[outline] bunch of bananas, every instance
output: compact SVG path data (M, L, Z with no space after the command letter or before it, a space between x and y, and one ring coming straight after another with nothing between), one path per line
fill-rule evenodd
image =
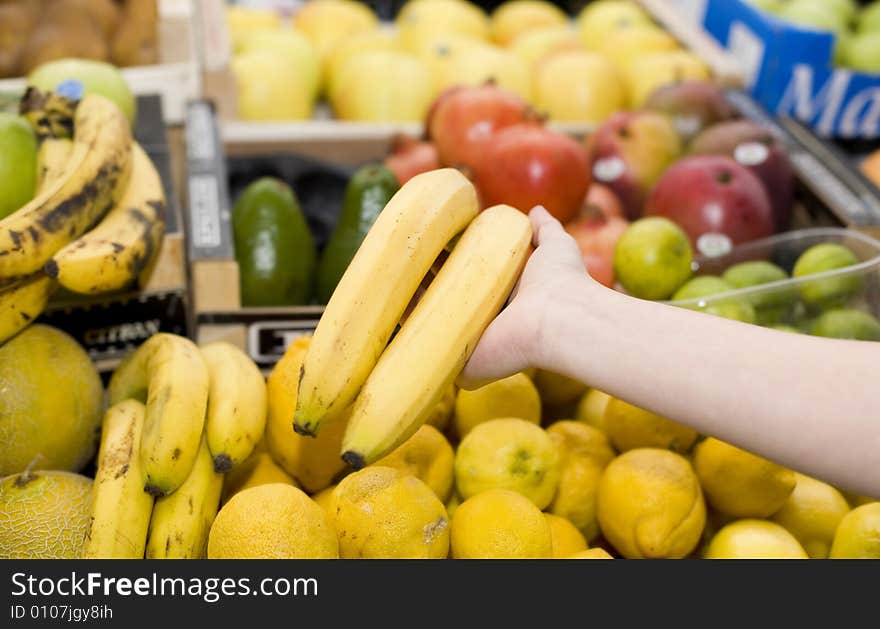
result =
M497 205L480 213L475 187L457 169L439 169L413 177L390 200L367 235L329 301L306 354L300 376L293 428L300 434L313 436L328 423L348 420L341 455L349 465L358 470L389 453L417 431L460 372L487 326L501 309L526 263L532 232L527 216L510 206ZM436 260L451 246L451 251L422 295L416 294Z
M38 187L36 198L0 222L0 343L31 323L43 311L58 285L75 293L92 295L143 285L157 256L164 231L165 200L161 181L151 160L132 137L130 126L122 111L107 98L90 94L75 102L53 93L42 94L31 87L22 99L22 109L42 140L38 157Z
M224 473L250 456L265 429L267 406L265 382L259 369L242 351L227 343L214 343L199 347L183 337L164 333L153 336L130 355L113 374L108 389L110 407L105 414L91 501L90 523L83 551L84 558L204 558L209 530L219 508Z

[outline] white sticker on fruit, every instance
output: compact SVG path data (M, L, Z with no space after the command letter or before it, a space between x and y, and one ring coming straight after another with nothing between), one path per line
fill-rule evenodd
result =
M620 157L601 158L593 165L593 174L596 179L603 182L613 182L622 176L626 170L626 165Z
M765 144L758 142L747 142L737 146L734 151L734 159L741 164L747 166L756 166L761 164L766 161L769 155L769 150Z
M696 243L699 253L704 256L712 258L726 255L732 251L733 245L732 241L727 235L720 233L708 233L700 236Z

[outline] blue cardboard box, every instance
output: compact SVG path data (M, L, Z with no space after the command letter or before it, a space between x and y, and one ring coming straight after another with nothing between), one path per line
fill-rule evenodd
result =
M758 9L743 0L675 0L742 64L748 88L756 99L772 112L793 117L809 125L821 136L851 139L874 139L880 137L880 75L872 75L834 67L833 60L835 45L835 35L796 26Z

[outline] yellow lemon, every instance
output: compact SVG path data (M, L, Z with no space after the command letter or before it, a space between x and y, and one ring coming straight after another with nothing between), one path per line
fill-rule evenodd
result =
M534 559L551 558L553 553L552 536L550 525L542 512L529 500L514 491L497 489L483 492L464 501L456 511L452 523L452 557L458 559Z
M560 51L542 60L536 67L534 83L535 107L555 121L577 121L598 124L625 107L627 100L626 87L617 68L602 55L584 50ZM572 402L583 393L586 387L582 385L578 388L570 386L560 392L570 392Z
M607 404L604 415L605 430L612 444L618 451L623 452L637 448L657 448L668 449L681 453L688 451L698 436L695 430L666 418L618 399L612 397Z
M307 492L314 493L328 486L346 467L339 454L347 420L346 416L322 428L317 437L300 436L294 432L292 425L301 365L312 336L301 336L294 340L268 377L267 383L268 411L266 430L267 446L272 457L285 471L296 479Z
M547 433L539 427L521 419L510 418L491 420L474 428L460 444L455 456L455 481L458 490L465 499L490 489L507 489L515 491L532 500L539 509L545 508L551 501L556 491L560 474L558 449Z
M324 511L301 490L287 484L276 483L257 486L237 493L221 509L214 520L209 534L207 556L211 559L333 559L338 557L338 545L335 532Z
M680 48L678 41L667 32L653 24L641 24L630 28L623 29L612 32L606 37L597 51L604 56L620 70L624 73L632 62L645 55L657 52L673 51Z
M613 557L605 550L601 548L591 548L593 549L584 550L569 556L568 559L613 559Z
M306 2L295 16L294 24L310 41L321 59L326 63L335 48L357 34L377 29L379 25L377 17L367 5L352 0L322 0L318 2Z
M335 508L334 491L337 485L331 485L312 496L312 500L324 510L331 524L335 518Z
M566 25L546 27L527 31L517 36L509 47L510 50L522 58L530 68L534 68L536 64L544 58L556 52L572 50L583 50L584 48L576 32Z
M880 559L880 502L873 502L858 507L849 512L840 522L834 537L830 553L830 558L845 559Z
M282 30L260 30L248 33L242 38L238 53L244 53L255 50L267 50L272 52L283 59L296 74L304 78L304 85L308 86L312 96L316 96L319 90L321 82L321 65L317 55L309 41L301 33L288 29Z
M441 501L446 501L453 487L453 470L454 452L446 438L435 428L426 424L421 426L415 434L395 450L378 461L374 465L394 468L418 478L430 487Z
M560 478L556 493L548 508L551 513L561 516L572 522L588 541L595 539L599 533L596 511L596 503L599 483L604 469L613 459L615 455L604 433L592 426L572 421L561 421L553 424L547 429L547 433L557 446L560 453Z
M242 6L226 6L225 13L225 20L233 51L238 52L242 42L251 33L258 30L278 30L281 26L280 16L276 11Z
M501 88L513 93L528 102L532 100L532 76L531 69L525 61L509 50L489 45L466 47L453 57L443 76L435 80L436 84L446 88L458 85L471 86L481 85L491 80Z
M340 43L332 52L327 63L327 74L326 79L328 83L327 93L332 93L333 85L345 64L354 57L368 52L381 51L392 52L401 50L396 34L378 30L360 33Z
M672 50L674 51L657 52L642 55L632 60L627 67L626 72L631 108L641 107L652 93L662 86L690 80L700 81L711 79L711 74L708 67L703 60L691 52L683 50Z
M554 372L538 369L535 374L533 380L542 402L550 405L565 404L578 399L586 390L587 386L578 381Z
M509 46L519 35L544 27L568 25L568 16L556 6L548 2L537 0L512 0L503 3L494 10L491 16L491 34L494 41L503 46Z
M722 513L737 518L767 518L780 509L794 490L797 480L794 472L774 463L714 438L708 438L696 446L693 456L693 464L709 504Z
M450 521L452 517L453 517L454 513L464 500L457 491L453 491L450 496L445 505Z
M597 389L589 389L583 396L577 406L575 417L576 420L593 426L601 430L605 431L605 411L611 396Z
M225 475L224 479L222 501L224 503L237 493L248 488L271 483L280 483L298 487L296 481L277 464L266 451L253 454Z
M418 46L418 42L432 34L441 33L459 34L475 39L486 40L489 36L489 20L485 13L478 6L459 0L421 0L417 2L407 2L397 15L396 24L403 46L411 50Z
M582 534L568 519L548 513L544 513L545 517L550 527L553 553L553 558L564 558L576 553L587 549L587 543Z
M689 463L681 456L667 450L646 448L631 450L613 460L606 468L600 482L598 496L598 519L603 535L625 558L681 558L687 556L698 544L706 519L705 505L698 481Z
M850 509L849 505L841 493L830 485L801 474L796 474L797 481L794 490L779 510L773 515L772 520L786 528L801 544L811 558L821 559L828 556L833 538L840 522Z
M807 554L794 536L781 526L775 523L762 520L746 519L736 521L723 527L712 539L703 556L707 559L808 559Z
M302 74L281 55L271 50L260 48L237 55L231 60L231 68L235 77L237 89L237 113L239 118L243 120L265 121L270 120L298 120L311 118L314 104L314 91L309 78Z
M334 520L339 541L340 557L347 558L385 559L400 558L423 559L441 559L447 557L450 537L448 517L443 504L429 487L419 479L392 468L371 466L349 475L339 483L334 493L336 512Z
M472 48L486 45L485 42L463 35L451 33L438 32L428 34L423 38L411 43L409 50L419 58L427 67L431 78L432 86L436 96L448 87L447 77L452 71L456 57L465 50Z
M598 0L588 4L576 18L576 22L582 42L589 48L596 49L601 47L605 39L617 31L640 25L652 23L650 17L635 2L615 0Z
M446 429L452 416L457 393L457 387L453 384L444 392L427 418L425 423L434 427L441 432Z
M516 417L535 424L540 424L541 416L541 402L538 391L532 381L523 372L491 383L472 391L460 390L455 401L454 412L454 425L459 438L463 438L476 426L491 419Z

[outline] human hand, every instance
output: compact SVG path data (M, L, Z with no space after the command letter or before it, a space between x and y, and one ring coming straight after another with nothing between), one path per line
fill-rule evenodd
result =
M533 232L533 242L537 247L528 261L508 305L487 328L458 380L459 386L466 389L476 388L488 382L508 376L531 366L542 366L547 353L546 316L550 308L554 308L567 297L592 285L599 286L586 272L581 253L574 239L565 232L560 223L541 206L536 206L529 214Z

